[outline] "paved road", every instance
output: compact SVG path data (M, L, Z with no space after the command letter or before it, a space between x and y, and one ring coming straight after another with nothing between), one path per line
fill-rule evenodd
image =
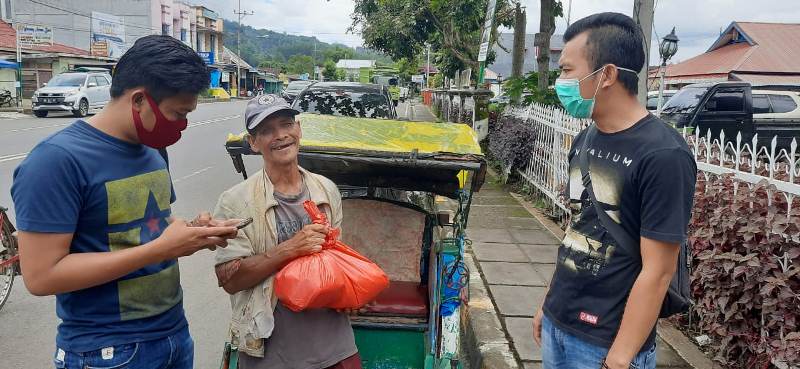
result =
M175 215L189 218L202 210L211 210L221 192L241 180L234 170L229 157L222 146L227 133L242 131L245 102L237 102L200 105L189 117L190 124L181 141L170 150L171 168L178 200L173 209ZM57 320L55 314L55 299L51 297L37 297L30 295L24 287L22 279L17 279L9 301L0 312L0 368L51 368ZM195 368L217 368L230 310L227 295L217 286L213 271L213 256L211 252L204 252L180 260L181 276L184 292L184 304L196 346ZM10 190L13 170L38 141L72 123L74 118L66 116L41 119L30 117L19 119L0 119L0 204L11 207ZM260 158L251 157L246 159L247 167L253 170L260 167Z

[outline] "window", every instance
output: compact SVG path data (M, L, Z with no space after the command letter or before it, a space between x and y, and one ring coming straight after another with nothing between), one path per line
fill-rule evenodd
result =
M657 108L658 97L656 96L652 97L649 97L647 101L646 108L649 110L656 110Z
M753 94L753 114L764 114L771 113L772 111L769 100L767 95L757 95Z
M170 31L171 27L169 24L162 24L162 35L170 35Z
M187 29L181 29L180 32L180 40L184 42L188 41L187 38Z
M769 98L772 104L773 108L772 113L785 113L793 111L797 109L797 105L793 99L789 96L785 95L769 95Z
M98 86L106 86L109 84L107 79L103 76L96 76L94 77Z
M210 35L210 52L212 53L216 53L216 39L215 35Z
M722 89L717 92L706 102L705 111L712 112L740 112L744 110L744 91L740 90Z

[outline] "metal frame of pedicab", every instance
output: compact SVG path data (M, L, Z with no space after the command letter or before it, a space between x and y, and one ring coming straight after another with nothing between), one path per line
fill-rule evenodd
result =
M406 191L418 191L442 196L458 201L458 206L450 224L442 224L437 216L437 225L444 228L453 227L450 237L441 238L432 245L434 249L428 260L428 272L420 271L428 277L429 294L428 298L429 316L425 325L379 322L353 322L354 329L414 330L424 332L424 369L461 368L461 314L468 295L468 281L469 275L463 260L465 248L468 243L465 232L473 194L480 189L485 179L486 163L473 132L468 126L459 124L406 122L359 118L359 124L375 123L404 125L413 124L415 130L430 128L458 131L462 136L468 131L474 141L469 152L421 152L417 148L406 151L369 149L368 145L356 147L357 137L349 136L351 144L336 143L329 145L318 139L306 140L305 130L317 121L327 125L336 124L337 118L303 114L304 135L299 155L300 165L309 171L326 176L335 182L344 194L364 189L367 196L353 196L357 198L370 198L376 189L390 189ZM232 159L236 171L247 178L243 155L256 155L247 144L246 134L229 135L226 148ZM443 304L448 302L457 304L452 313L442 316L441 311ZM433 216L430 212L412 204L401 204ZM445 291L448 287L457 290L457 296L453 297L452 289L449 298L445 298ZM354 118L347 118L343 123L352 122ZM369 131L363 131L363 135L370 135ZM355 170L362 174L353 176ZM431 281L431 273L437 276Z

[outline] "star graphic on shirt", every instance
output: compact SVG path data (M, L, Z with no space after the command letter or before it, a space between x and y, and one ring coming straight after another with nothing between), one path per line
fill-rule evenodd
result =
M166 226L166 216L168 215L168 211L162 211L158 206L153 193L151 192L148 197L145 213L142 221L143 223L141 235L141 241L144 243L154 239L158 237Z

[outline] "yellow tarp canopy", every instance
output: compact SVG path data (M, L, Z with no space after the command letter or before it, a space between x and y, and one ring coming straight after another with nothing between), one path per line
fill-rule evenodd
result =
M449 153L464 155L483 155L476 134L469 126L463 124L443 123L413 122L381 119L357 118L312 114L301 114L297 118L301 125L303 137L300 144L304 149L313 148L335 149L367 151L408 153L417 150L420 154ZM229 141L243 137L230 135Z

